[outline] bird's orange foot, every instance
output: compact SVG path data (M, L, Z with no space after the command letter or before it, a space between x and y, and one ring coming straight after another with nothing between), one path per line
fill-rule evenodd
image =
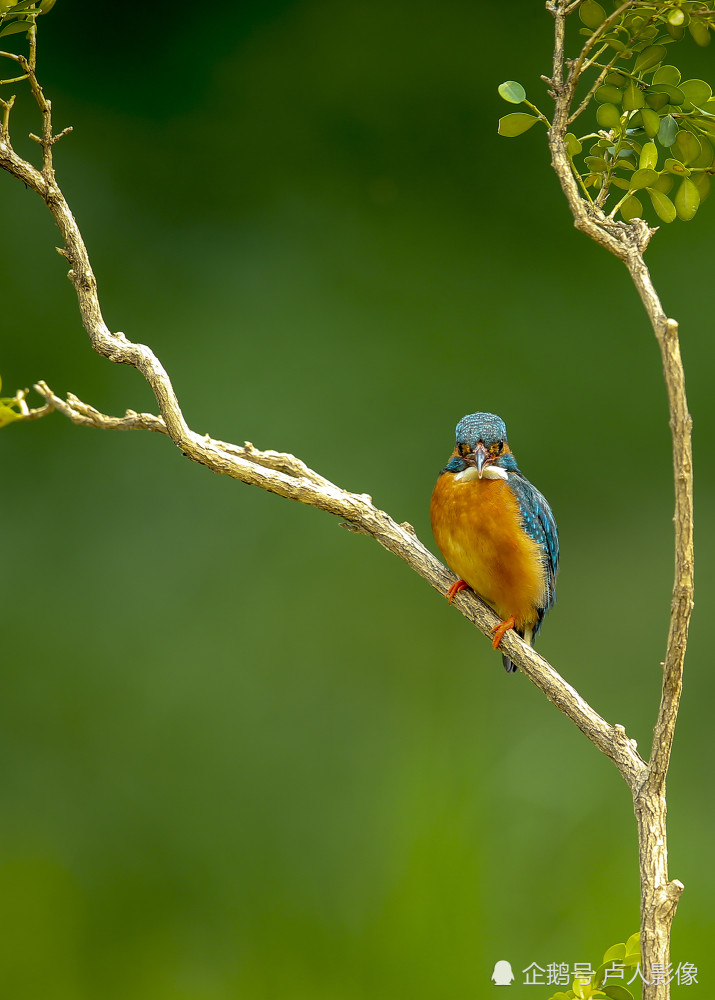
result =
M497 625L490 630L494 634L493 643L493 648L496 650L499 646L505 633L509 630L514 628L516 623L514 616L511 616Z
M449 603L451 604L455 596L464 589L468 589L468 585L465 580L460 579L453 583L447 592L446 596Z

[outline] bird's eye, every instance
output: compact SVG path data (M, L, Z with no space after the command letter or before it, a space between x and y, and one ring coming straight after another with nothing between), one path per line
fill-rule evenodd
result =
M458 448L458 449L460 456L464 457L464 456L468 450L468 449L465 443L459 443Z
M504 443L503 441L499 441L498 443L497 441L498 452L500 452L501 453L503 449Z

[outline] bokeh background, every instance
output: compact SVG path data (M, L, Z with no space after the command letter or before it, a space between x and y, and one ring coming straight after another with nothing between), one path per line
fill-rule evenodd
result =
M156 434L88 431L55 416L2 431L3 505L0 736L0 995L18 1000L359 1000L488 997L495 961L509 959L518 975L514 995L549 996L548 988L517 986L527 965L592 961L639 926L635 828L629 794L615 769L520 674L508 678L488 643L406 566L324 514L206 473ZM520 466L551 500L563 538L559 600L542 633L540 650L608 720L623 723L647 754L658 697L672 578L672 490L668 416L657 347L623 267L574 231L548 162L543 129L513 140L496 135L501 79L519 79L547 109L541 73L549 71L552 22L541 3L255 0L217 7L158 2L146 7L60 0L40 29L41 75L59 126L75 128L56 150L56 170L89 245L108 325L152 346L171 373L191 427L218 437L293 452L344 487L365 492L429 543L428 499L462 414L484 408L505 417ZM707 613L713 601L713 210L708 202L693 222L663 227L647 255L665 306L681 323L697 460L698 595L669 792L671 872L687 884L674 927L673 959L698 964L700 982L673 995L706 995L712 978L712 662ZM1 373L6 395L41 378L109 412L156 408L139 375L91 353L51 220L40 200L5 175L0 180ZM688 75L714 77L712 52L683 44ZM28 103L18 96L15 133L38 127Z

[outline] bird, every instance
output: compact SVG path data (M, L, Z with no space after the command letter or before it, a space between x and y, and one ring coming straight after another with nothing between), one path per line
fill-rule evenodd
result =
M498 648L505 633L512 628L531 646L540 629L545 615L556 602L555 583L559 560L558 529L549 503L521 472L508 444L505 422L494 413L476 412L463 417L456 426L456 444L448 462L439 475L431 497L430 512L434 538L448 565L458 577L445 595L451 604L456 594L468 586L499 615L501 622L492 629L494 650ZM514 673L517 668L504 652L502 658L507 673Z

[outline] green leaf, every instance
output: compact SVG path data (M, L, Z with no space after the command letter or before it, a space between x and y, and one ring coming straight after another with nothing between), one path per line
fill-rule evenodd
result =
M582 152L582 144L574 134L570 133L566 133L564 137L567 153L572 158Z
M597 102L602 103L607 103L620 104L623 97L623 90L615 86L604 84L595 91L594 96Z
M595 989L600 989L605 977L606 970L611 967L611 963L604 962L596 971L591 980Z
M668 98L666 94L648 90L645 94L646 104L653 110L658 111L665 107L668 103Z
M604 35L600 40L606 43L617 52L625 52L627 47L616 35Z
M41 14L45 14L49 12L55 4L56 0L41 0L38 6L38 8Z
M681 79L681 71L675 66L666 64L658 68L654 74L652 80L652 84L660 83L664 83L672 86L677 87Z
M603 965L618 961L622 961L625 955L626 951L625 943L620 942L612 946L604 953L603 960Z
M610 183L616 187L623 190L630 190L630 183L626 179L613 175L612 175L610 179Z
M640 957L640 931L637 931L629 937L626 942L626 952L628 956L635 953Z
M691 132L684 130L679 130L676 135L672 148L673 155L686 164L690 164L697 159L701 152L701 146L698 140Z
M691 118L691 124L695 124L701 130L706 131L711 134L715 134L715 119L709 118Z
M683 221L690 221L696 213L700 203L700 193L697 187L689 177L685 177L682 181L674 200L674 202L678 217Z
M669 24L676 26L680 26L684 23L685 17L683 11L679 8L673 8L668 14L667 19Z
M679 88L685 95L686 101L701 109L712 97L712 90L709 84L705 81L698 79L691 79L681 83Z
M673 39L678 40L682 39L684 35L684 27L681 25L675 25L668 22L666 26L668 33Z
M649 187L647 190L654 209L659 218L666 223L670 223L675 220L677 214L675 206L671 200L662 192L653 187Z
M639 112L642 120L642 124L649 138L654 138L658 133L660 126L660 117L656 111L646 107Z
M710 192L712 183L710 175L704 172L695 174L690 177L700 193L700 202L702 203L708 196Z
M619 127L621 114L620 110L613 103L603 103L597 108L596 117L599 126L603 129L611 130Z
M635 74L643 72L656 66L666 57L668 50L664 45L651 45L641 51L635 62L633 70Z
M654 24L639 31L639 37L643 40L633 47L635 51L641 51L650 43L655 43L658 33L658 29ZM659 45L662 39L658 41Z
M672 146L678 131L678 126L676 120L670 115L665 115L661 121L657 136L658 140L662 146L667 147Z
M601 173L606 171L608 166L606 162L602 157L594 156L589 156L585 158L585 162L590 172L597 173Z
M576 979L573 984L573 990L574 996L580 1000L587 1000L591 997L591 992L590 984L585 984Z
M22 415L13 407L16 405L14 400L4 399L0 401L0 428L5 426L21 418Z
M704 136L697 137L701 147L701 154L692 162L691 166L695 168L701 168L706 169L711 167L715 158L715 151L709 140Z
M515 137L522 134L530 129L539 119L535 116L520 112L509 114L499 119L498 128L498 134L508 137Z
M688 28L693 39L699 46L704 47L710 44L710 33L706 24L701 20L693 18L689 23Z
M715 102L711 99L701 108L697 108L690 104L689 102L683 106L683 111L696 112L696 114L692 116L692 121L704 119L711 119L715 118L715 114L713 112L715 109Z
M682 162L675 158L667 158L662 169L668 173L683 177L690 176L690 169L683 164Z
M648 94L665 94L670 104L679 106L685 103L686 98L684 93L680 88L664 83L658 83L651 86L648 90Z
M585 26L594 30L607 18L606 10L595 0L586 0L579 8L579 18Z
M643 207L641 201L636 197L632 195L625 200L620 207L620 213L623 219L628 222L635 218L642 218Z
M639 161L639 167L653 169L656 167L658 159L658 152L656 144L652 141L651 141L642 145Z
M610 71L605 78L605 83L616 87L620 90L624 90L628 82L628 78L622 74L616 71Z
M0 37L16 33L27 32L32 27L33 21L21 20L23 21L16 21L9 24L0 31Z
M658 181L651 186L648 190L656 190L664 194L668 194L674 185L674 175L664 171L660 175Z
M506 81L499 85L498 90L499 95L506 101L510 103L517 104L522 103L526 97L526 92L523 86L515 81Z
M631 80L625 90L622 101L622 106L624 111L630 111L637 110L646 106L646 102L644 94L635 81Z
M636 169L631 178L630 187L633 191L651 186L658 180L658 174L654 169Z

